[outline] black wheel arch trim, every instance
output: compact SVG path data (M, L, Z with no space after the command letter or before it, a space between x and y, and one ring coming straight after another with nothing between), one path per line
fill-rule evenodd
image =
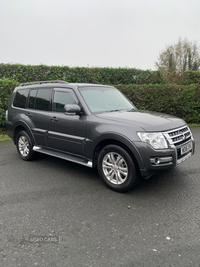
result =
M37 143L35 141L35 139L30 127L24 122L23 121L19 121L13 125L13 140L16 145L16 135L15 133L16 129L21 127L25 129L24 130L28 133L30 138L32 139L30 140L34 143L33 144ZM22 128L21 130L23 130Z
M124 145L125 147L126 148L131 151L131 152L134 156L140 169L145 169L144 163L142 158L137 148L132 141L125 136L121 134L117 134L114 132L107 132L100 135L96 138L95 142L92 142L88 141L86 145L86 153L92 151L90 154L86 155L87 158L92 158L95 166L95 161L94 157L97 149L100 144L109 140L114 140L112 141L118 142ZM110 143L106 143L107 145Z

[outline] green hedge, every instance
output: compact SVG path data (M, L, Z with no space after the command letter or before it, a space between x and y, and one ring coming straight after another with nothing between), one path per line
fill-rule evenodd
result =
M182 84L187 85L194 83L199 83L200 85L200 71L185 71L183 74L183 80Z
M168 73L164 75L159 71L145 70L125 68L94 68L78 67L58 66L53 66L39 65L35 66L31 65L11 64L5 64L1 63L0 66L0 79L4 78L14 79L20 82L20 83L47 80L63 80L68 82L81 83L91 83L110 84L108 85L117 84L163 84L172 83L186 85L197 83L200 83L200 71L186 71L182 73Z
M171 84L155 85L150 84L148 85L116 85L115 87L125 94L136 106L139 109L155 111L169 114L177 116L182 118L188 123L193 123L200 124L200 84L182 85Z
M171 83L183 85L195 84L196 83L200 84L200 71L193 71L189 70L182 73L178 73L174 72L168 73L164 76L163 77L163 83Z
M8 103L10 98L10 96L15 87L19 85L19 84L16 80L12 79L5 78L1 79L0 80L0 128L3 129L4 129L5 125L5 112L7 108Z
M97 83L110 85L115 84L154 84L160 84L164 82L163 77L159 71L144 70L125 68L94 68L78 67L58 66L50 66L42 65L34 66L30 65L12 64L0 64L0 79L4 77L8 78L15 79L21 83L26 82L38 81L47 80L64 80L68 82L81 83Z
M30 65L12 64L5 64L1 63L0 66L0 79L4 78L2 77L18 80L20 83L45 80L64 80L68 82L81 83L97 83L110 85L115 84L123 84L127 85L132 84L163 84L172 83L186 85L197 83L200 84L200 71L186 71L182 73L168 73L164 75L159 71L144 70L127 68L99 68L58 66L37 65L37 66Z

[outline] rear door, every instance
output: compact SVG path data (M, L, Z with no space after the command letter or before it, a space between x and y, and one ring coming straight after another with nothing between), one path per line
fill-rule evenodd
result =
M64 106L67 104L78 104L78 100L72 89L67 89L55 88L53 92L53 98L52 111L49 115L49 129L47 137L49 147L61 151L78 155L83 155L83 151L86 134L86 123L85 116L75 115L68 115L64 114Z
M34 89L30 90L28 106L27 107L26 114L29 118L31 123L30 124L31 129L35 138L36 144L37 145L43 146L47 146L47 142L46 138L48 130L49 122L49 115L51 107L51 101L52 89L50 88L42 88L38 89Z

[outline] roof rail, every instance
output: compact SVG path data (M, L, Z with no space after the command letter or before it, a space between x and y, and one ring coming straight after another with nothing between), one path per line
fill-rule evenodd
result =
M20 84L19 86L29 85L36 84L52 83L62 83L60 84L65 83L66 85L67 82L60 80L51 80L47 81L39 81L24 83Z

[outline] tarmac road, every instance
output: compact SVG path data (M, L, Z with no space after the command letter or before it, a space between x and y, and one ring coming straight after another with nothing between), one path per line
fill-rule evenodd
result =
M0 142L0 266L5 267L17 266L28 267L36 266L69 267L79 267L83 266L100 267L112 266L139 267L169 266L194 267L200 266L200 128L191 128L197 145L195 155L174 169L156 174L148 180L144 181L137 189L125 194L116 193L108 189L99 179L96 171L86 167L48 156L42 155L32 162L24 162L18 157L16 149L12 141Z

